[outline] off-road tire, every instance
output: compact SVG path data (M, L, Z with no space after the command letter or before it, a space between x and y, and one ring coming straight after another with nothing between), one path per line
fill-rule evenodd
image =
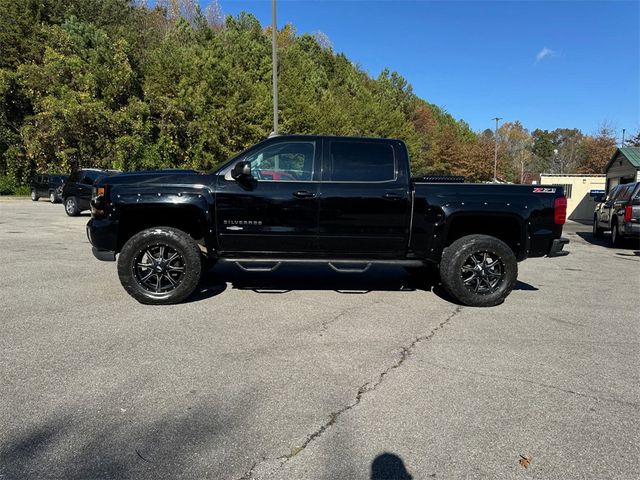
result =
M72 196L65 198L64 205L65 213L69 216L78 216L81 212L78 206L77 197Z
M517 280L517 261L514 253L509 246L499 239L487 235L475 234L460 238L444 249L439 267L441 281L446 291L459 302L464 305L476 307L489 307L501 304L513 289ZM474 255L480 255L484 252L488 253L492 259L498 259L501 266L501 275L493 290L486 293L476 293L471 287L466 285L463 276L463 265Z
M118 258L118 275L121 283L127 292L140 303L152 305L163 305L180 303L190 296L196 288L200 280L202 269L201 254L197 244L189 234L176 228L160 226L147 229L136 234L127 241L121 251ZM140 283L134 269L136 260L140 253L149 247L164 245L174 250L180 254L183 260L184 272L179 284L172 290L159 293L151 292Z
M32 189L31 194L31 200L34 201L38 201L39 199L39 197L34 189L33 191Z

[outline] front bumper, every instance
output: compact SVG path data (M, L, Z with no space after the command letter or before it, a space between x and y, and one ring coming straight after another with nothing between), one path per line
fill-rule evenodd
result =
M92 252L95 257L99 260L104 261L115 261L116 257L116 253L115 251L107 250L100 250L95 247L92 247Z
M550 257L556 257L565 256L569 254L569 252L564 250L563 249L565 245L569 244L569 239L564 238L553 239L551 247L547 256Z
M102 261L115 261L117 245L117 222L106 220L91 219L87 224L86 229L87 236L92 246L92 252L95 257Z

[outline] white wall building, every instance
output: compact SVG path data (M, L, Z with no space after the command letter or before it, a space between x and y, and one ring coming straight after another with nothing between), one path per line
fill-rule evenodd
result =
M597 203L595 198L599 194L604 194L606 182L606 175L602 174L593 174L589 175L581 174L541 174L541 185L559 185L563 186L568 201L567 208L567 218L573 220L591 221L593 217L595 207Z

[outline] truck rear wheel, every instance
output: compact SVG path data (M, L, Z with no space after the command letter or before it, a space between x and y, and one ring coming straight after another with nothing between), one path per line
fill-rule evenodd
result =
M514 287L517 279L517 259L509 246L497 238L486 235L476 234L463 237L455 241L444 250L440 264L440 274L443 285L447 292L462 304L477 307L485 307L499 305L507 297Z
M129 294L142 304L160 305L179 303L191 295L199 283L202 268L199 248L191 236L181 230L169 227L155 227L138 232L126 242L118 258L118 274L122 285Z

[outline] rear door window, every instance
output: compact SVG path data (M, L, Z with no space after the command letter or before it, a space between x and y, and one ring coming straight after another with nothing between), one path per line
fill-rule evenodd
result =
M393 148L389 144L376 142L358 141L332 141L330 145L329 160L329 181L338 182L385 182L395 180L396 172L396 165Z
M624 185L620 190L616 198L616 202L617 201L623 202L629 200L633 186L634 185Z
M611 190L606 199L606 201L611 201L615 200L622 186L621 185L619 185L613 188L613 190Z

